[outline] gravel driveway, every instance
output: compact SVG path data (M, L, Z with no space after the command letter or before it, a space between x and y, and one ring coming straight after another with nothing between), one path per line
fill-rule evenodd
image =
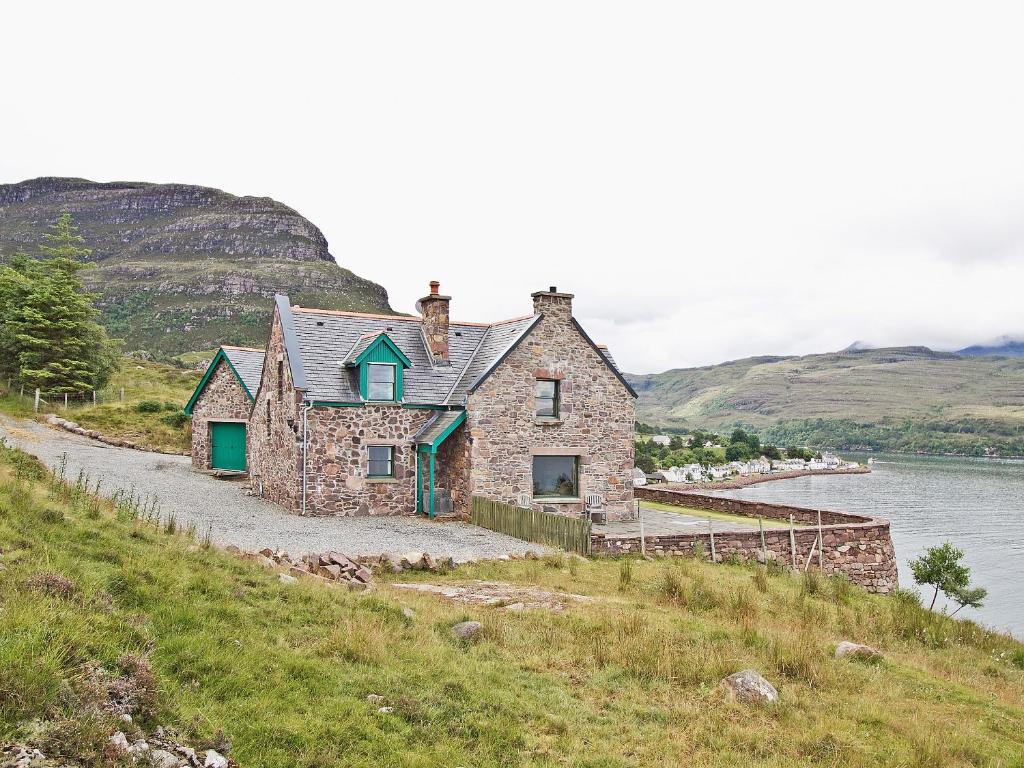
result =
M201 534L209 528L213 541L223 546L232 544L252 552L264 547L279 548L295 555L336 550L352 556L425 551L436 557L451 557L458 561L496 557L533 550L542 553L545 548L465 523L453 522L433 522L411 517L340 517L308 518L290 514L271 502L244 495L244 484L217 479L192 471L189 457L164 455L110 446L31 421L16 420L0 414L0 437L54 467L65 452L68 457L67 475L73 480L83 468L93 481L102 477L105 492L135 487L140 494L155 494L164 513L173 513L181 524L194 523Z

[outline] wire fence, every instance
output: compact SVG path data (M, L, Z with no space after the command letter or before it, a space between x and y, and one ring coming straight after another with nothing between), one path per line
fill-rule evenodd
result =
M35 413L55 413L61 411L107 403L124 402L125 396L124 388L111 388L73 392L45 392L39 389L33 389L20 386L8 381L6 385L5 396L18 400L26 407L31 407Z

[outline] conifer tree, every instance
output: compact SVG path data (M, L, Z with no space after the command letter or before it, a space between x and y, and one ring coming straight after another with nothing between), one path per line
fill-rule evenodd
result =
M91 253L73 225L69 213L63 213L39 248L49 258L31 259L22 255L14 258L10 265L0 268L0 318L4 326L0 333L0 354L4 357L0 370L29 388L38 388L46 393L82 392L103 386L117 366L117 348L96 320L96 311L92 305L93 295L85 292L78 272L82 265L79 260Z

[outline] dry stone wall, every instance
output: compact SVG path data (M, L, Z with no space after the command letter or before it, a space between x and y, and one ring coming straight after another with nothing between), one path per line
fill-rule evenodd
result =
M210 422L225 421L248 421L252 407L252 402L225 360L220 360L193 407L192 418L192 465L198 470L208 470L211 466L212 451Z
M633 503L632 471L633 467L635 400L572 323L571 296L553 293L535 295L535 311L545 317L469 398L467 409L470 444L470 494L517 505L520 494L532 494L532 457L539 453L579 456L579 501L557 503L535 500L533 508L579 517L583 510L583 499L589 493L603 496L611 519L628 515ZM551 378L560 381L560 418L551 422L535 418L534 393L537 378Z
M895 553L888 520L820 509L822 524L822 569L829 574L842 574L869 592L888 593L898 587ZM818 549L811 554L818 536L817 525L819 510L738 500L670 490L638 488L636 492L639 498L685 507L727 512L755 518L759 516L787 521L792 513L796 522L813 527L795 528L792 540L789 529L770 528L764 530L764 545L768 558L788 567L804 568L810 557L810 567L818 567ZM734 558L741 562L761 562L763 557L760 531L750 528L715 534L715 556L718 561ZM648 555L693 555L698 549L710 557L712 549L708 532L644 537L644 549ZM641 553L639 536L621 536L596 530L591 538L594 554L616 555Z

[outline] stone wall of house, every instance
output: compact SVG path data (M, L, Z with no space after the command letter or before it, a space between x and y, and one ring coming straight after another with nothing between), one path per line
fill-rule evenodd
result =
M820 509L822 520L822 570L828 574L844 574L854 583L871 592L888 593L898 587L896 560L888 520ZM764 529L764 547L768 558L793 569L818 568L819 558L816 546L818 510L745 501L670 490L638 488L637 495L641 498L687 507L709 509L747 516L786 520L792 515L795 521L809 527L795 528L791 537L790 529L770 528ZM714 549L716 561L734 558L741 562L764 561L761 534L756 528L714 534ZM699 550L710 559L712 550L710 533L693 533L644 537L644 551L650 555L692 555ZM596 528L592 536L592 549L595 554L616 555L641 553L641 543L638 536L620 536Z
M200 470L207 470L211 468L212 451L210 421L246 421L250 415L252 403L239 381L226 362L222 359L217 365L193 407L192 416L192 450L191 454L193 467Z
M415 448L412 438L433 414L432 410L403 408L399 405L375 404L356 407L336 407L318 406L310 410L307 416L308 443L307 450L307 515L382 516L415 514ZM368 450L369 445L390 445L394 447L394 479L368 478Z
M514 504L522 493L532 495L532 456L538 454L579 456L580 501L569 503L535 502L534 508L570 515L580 515L586 494L603 495L611 519L628 513L633 503L632 473L634 454L635 399L571 322L571 296L555 293L535 294L535 310L545 317L468 399L467 424L469 428L470 494ZM561 414L557 421L537 420L534 403L535 383L538 377L560 380Z
M301 395L294 389L285 350L279 317L276 308L265 357L260 389L256 394L247 434L250 486L253 492L277 503L292 511L299 511L301 507L301 464L302 418Z

